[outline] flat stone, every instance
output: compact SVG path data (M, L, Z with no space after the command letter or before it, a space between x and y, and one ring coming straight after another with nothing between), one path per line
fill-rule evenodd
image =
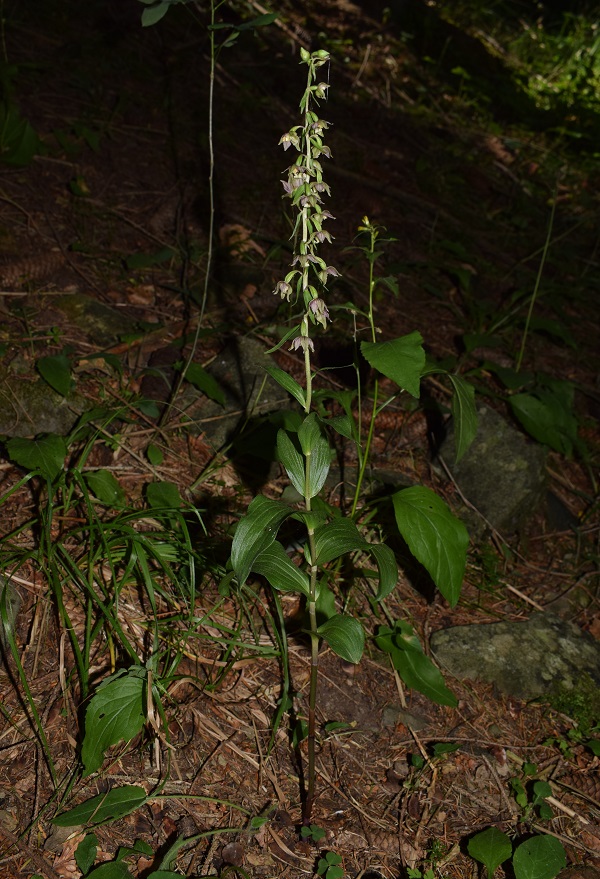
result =
M87 406L81 395L73 394L65 398L53 390L43 379L31 380L17 376L11 371L0 368L0 434L10 437L31 437L46 433L67 435Z
M545 611L533 614L527 621L458 626L436 632L431 639L431 648L440 666L457 678L494 683L500 691L525 700L551 694L558 691L575 689L583 675L587 674L600 685L600 643L581 631L577 626Z

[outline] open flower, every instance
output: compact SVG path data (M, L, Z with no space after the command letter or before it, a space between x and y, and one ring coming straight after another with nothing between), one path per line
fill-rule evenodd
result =
M325 330L327 326L327 321L329 318L329 312L324 300L320 298L310 300L309 309L313 316L315 321L320 324L321 324Z
M288 301L290 301L290 297L293 291L291 285L285 281L279 281L276 286L273 292L275 295L279 294L282 299L287 298Z
M290 351L294 350L295 351L302 349L304 351L309 351L314 352L314 345L312 340L307 336L302 336L302 335L294 338L290 347Z

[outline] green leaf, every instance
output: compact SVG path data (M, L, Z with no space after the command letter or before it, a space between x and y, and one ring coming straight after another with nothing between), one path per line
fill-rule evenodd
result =
M5 443L10 458L14 462L28 470L38 471L42 476L51 481L63 470L64 462L67 452L67 447L64 439L56 435L50 434L46 436L34 439L20 438L12 438Z
M308 597L310 592L309 580L306 574L297 567L287 555L283 547L278 541L274 541L271 545L261 552L255 559L252 565L252 571L265 577L273 588L281 591L298 592Z
M299 404L304 408L306 404L306 400L304 391L300 385L287 373L278 367L270 365L263 367L271 377L275 381L296 399Z
M158 870L148 874L147 879L181 879L182 874L174 871L164 870Z
M148 27L154 25L164 17L169 8L169 3L164 2L160 2L142 11L141 22L143 27Z
M166 481L149 483L146 487L146 496L149 506L154 509L170 509L177 510L181 509L182 501L178 487L173 483Z
M85 777L101 767L106 749L122 740L130 741L142 730L145 720L143 705L143 696L146 683L146 670L134 665L127 671L122 670L113 675L102 683L91 700L86 712L85 725L85 734L82 747L81 755Z
M96 796L53 818L51 823L58 826L69 827L91 824L96 824L117 819L132 813L146 801L147 795L144 789L139 786L127 785L113 788L103 794Z
M370 365L387 377L391 379L401 388L407 391L413 396L419 398L421 373L425 364L425 352L422 346L422 335L417 331L397 339L385 342L361 342L361 352Z
M85 483L91 492L104 504L111 507L122 507L125 502L125 493L119 482L110 471L103 470L91 471L83 473Z
M553 879L566 865L566 858L565 851L559 840L551 836L535 836L518 846L513 856L513 867L516 879Z
M364 630L360 622L352 616L337 614L318 627L317 632L334 652L347 661L355 664L359 662L362 657L365 639Z
M277 434L277 449L278 455L281 461L291 482L300 495L304 497L305 485L305 478L304 459L285 430L280 429Z
M95 861L97 852L98 839L94 833L88 833L80 843L77 848L74 855L77 866L83 875L88 873Z
M6 164L17 166L24 166L30 164L40 147L40 140L28 120L22 117L17 107L5 101L0 103L0 160Z
M440 671L425 654L412 650L397 650L392 655L392 660L403 681L410 687L418 691L437 704L453 707L457 707L458 702L455 696L447 687Z
M95 879L132 879L132 875L126 865L123 861L115 861L100 865L92 871L91 876Z
M233 539L231 553L231 563L240 586L244 584L253 566L254 560L268 547L274 542L279 528L284 520L293 512L287 504L269 499L259 495L250 504L246 515L240 520Z
M137 252L128 256L125 262L127 268L131 270L146 269L163 263L171 260L177 255L177 251L170 247L165 247L151 254Z
M487 871L488 879L492 878L498 866L505 861L509 859L512 853L512 844L509 837L495 827L490 827L471 838L468 843L468 851L471 857L483 864Z
M396 561L392 550L383 544L370 544L361 536L356 526L350 519L340 519L321 525L315 532L316 564L323 565L344 554L358 550L371 554L377 564L379 577L379 586L376 596L377 601L383 600L390 593L397 583L398 573Z
M475 403L475 390L473 386L458 375L449 372L448 376L454 387L454 393L452 399L452 412L454 423L456 450L455 463L461 459L470 446L477 432L477 415Z
M185 379L192 384L212 400L225 407L225 396L222 388L213 376L199 364L195 363L190 363L185 372Z
M64 355L54 355L40 358L36 361L36 366L40 374L50 387L64 397L68 395L72 388L71 367L71 360Z
M422 486L414 486L395 493L392 498L397 526L412 554L427 570L441 593L453 607L457 603L459 597L466 564L466 559L469 537L464 524L452 514L444 502L432 490Z
M527 432L536 440L567 456L572 454L573 446L578 444L577 427L577 420L559 395L551 391L541 391L536 395L524 393L511 396L509 400L512 410Z
M348 439L355 440L355 425L351 417L345 414L343 415L335 416L326 419L322 419L322 423L338 433L342 436Z
M150 442L146 450L146 454L149 461L153 466L159 466L163 463L164 457L162 450L157 445Z
M331 458L330 447L325 437L321 436L316 442L311 451L306 456L306 467L308 478L306 491L307 497L312 498L318 495L326 481L330 466Z

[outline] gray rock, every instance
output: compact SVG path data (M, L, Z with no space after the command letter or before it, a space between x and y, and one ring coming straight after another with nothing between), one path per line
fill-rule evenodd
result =
M472 445L458 463L454 463L455 441L452 428L440 449L440 454L463 494L482 516L478 516L457 506L458 515L463 514L472 535L480 534L484 528L483 516L492 528L507 536L523 530L527 521L545 496L546 490L545 460L546 452L543 446L529 441L519 430L495 411L481 404L478 408L478 431Z
M29 380L19 377L10 371L0 368L0 434L10 437L30 437L45 433L65 435L70 431L87 405L81 396L72 394L67 399L52 390L43 379Z
M460 626L438 631L431 637L431 648L440 666L459 679L468 679L494 683L502 692L524 699L530 699L560 691L575 689L583 674L587 674L600 685L600 643L585 634L575 625L548 613L535 613L526 621Z
M124 335L133 331L136 325L135 321L120 311L84 294L78 293L74 295L65 295L56 297L53 303L68 319L87 335L97 346L98 350L114 344L121 340Z
M188 429L193 433L203 432L216 449L223 446L247 417L273 411L284 406L292 405L292 399L280 386L269 377L264 367L274 362L266 353L263 343L251 337L234 338L208 369L225 392L225 407L211 400L188 386L183 395L182 406L189 421Z

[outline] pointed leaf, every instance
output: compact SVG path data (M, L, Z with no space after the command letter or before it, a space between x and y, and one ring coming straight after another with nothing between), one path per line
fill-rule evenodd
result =
M271 545L261 552L255 559L252 565L252 571L265 577L273 588L281 591L298 592L308 597L310 589L308 576L296 566L288 556L279 541L274 541Z
M419 332L414 332L400 338L385 342L361 342L361 352L370 365L387 377L391 379L401 388L407 391L413 396L419 398L421 373L425 364L425 354L422 344L423 339Z
M90 824L97 824L122 817L131 813L145 802L147 798L146 792L142 787L129 785L112 788L104 794L96 796L61 814L52 819L51 823L58 826L69 827Z
M93 865L96 858L98 843L98 839L94 833L87 833L84 838L79 844L74 855L77 866L81 873L85 876L89 871Z
M559 840L551 836L536 836L527 840L518 846L513 856L513 867L516 879L553 879L566 865L566 858L565 851Z
M305 394L301 386L287 373L278 367L272 365L268 365L264 367L268 374L282 387L295 398L300 405L304 408L306 404Z
M500 864L509 859L512 853L512 843L508 836L495 827L491 827L486 830L477 834L468 841L468 851L471 857L483 864L486 868L488 879L492 879L497 868Z
M314 445L311 451L306 454L306 466L308 478L306 492L308 498L314 498L321 490L326 481L330 466L331 459L330 448L328 443L325 437L320 437Z
M146 681L146 671L138 666L134 666L127 671L120 671L102 683L91 700L86 712L84 737L81 754L85 777L101 767L106 749L122 740L130 741L142 730L145 720L143 706L143 694Z
M248 513L240 520L234 536L231 552L231 563L240 585L244 584L258 555L272 544L283 521L293 512L287 504L269 499L259 495L249 504Z
M200 364L194 363L190 363L185 372L185 379L192 384L212 400L225 407L225 396L223 390L215 378L205 369Z
M426 655L414 650L395 650L392 655L392 660L403 681L410 687L418 691L437 704L456 707L458 702L455 696L446 686L441 672Z
M279 429L277 436L277 452L291 482L300 495L304 496L305 486L305 479L304 460L286 431Z
M69 358L64 355L53 355L40 358L36 361L36 366L42 378L46 381L48 385L64 397L68 395L72 387L71 368L71 362Z
M329 427L345 438L353 440L355 439L355 425L351 417L345 414L343 415L335 416L322 420L323 424Z
M155 5L143 10L141 18L142 26L144 27L148 27L153 25L162 19L169 9L169 4L166 2L160 2Z
M469 537L464 524L452 514L446 504L431 490L422 486L414 486L397 492L392 496L396 521L401 534L415 558L426 568L441 593L453 607L459 598L466 563L466 557Z
M63 470L67 449L65 441L61 436L51 434L36 439L18 438L12 438L6 442L6 447L11 460L26 469L39 471L45 478L51 481Z
M448 376L454 387L454 394L452 398L452 411L454 423L456 451L455 463L461 459L472 443L477 431L477 415L475 403L475 390L473 386L458 375L449 372Z
M174 483L166 481L149 483L146 487L146 498L150 507L154 509L170 509L177 510L181 509L182 503L182 499L178 488Z
M335 653L347 661L356 664L361 660L364 647L364 629L358 620L350 616L338 614L328 620L317 629L318 633L333 651Z
M396 561L392 550L383 544L370 544L362 537L354 523L348 519L338 519L320 526L315 532L316 564L323 565L344 554L358 550L371 554L377 564L379 576L379 586L376 596L377 601L383 600L390 593L397 583L398 571Z

